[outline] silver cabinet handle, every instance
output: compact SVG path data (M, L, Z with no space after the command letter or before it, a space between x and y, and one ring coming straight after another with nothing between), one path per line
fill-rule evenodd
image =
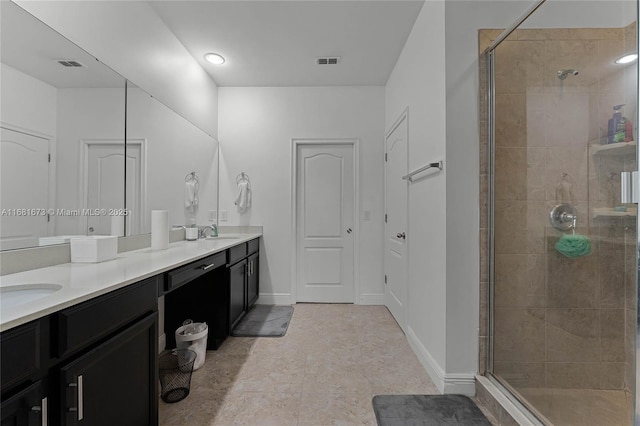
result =
M202 265L201 268L203 270L207 270L215 266L215 265L213 262L212 264L206 265Z
M250 268L249 275L253 275L253 261L251 261L249 265L250 265Z
M39 406L35 406L31 408L31 411L36 412L40 412L41 414L41 426L47 426L48 424L48 404L47 397L46 397L41 400L41 405Z
M69 408L69 412L73 412L77 411L78 415L78 421L83 420L83 376L79 375L77 379L77 383L71 383L67 386L72 387L77 387L77 408L73 407Z

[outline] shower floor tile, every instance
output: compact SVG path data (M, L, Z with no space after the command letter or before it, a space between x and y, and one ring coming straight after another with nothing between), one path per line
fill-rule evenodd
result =
M559 389L539 388L522 388L517 391L554 426L582 425L587 426L623 426L632 425L633 402L624 391L614 390Z

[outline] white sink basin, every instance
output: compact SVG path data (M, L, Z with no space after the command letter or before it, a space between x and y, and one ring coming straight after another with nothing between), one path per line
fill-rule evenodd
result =
M4 287L0 288L0 309L4 309L15 306L31 302L48 296L60 290L63 286L55 284L27 284L23 285L17 285Z
M233 240L238 239L241 237L233 236L218 236L216 237L206 237L207 240Z

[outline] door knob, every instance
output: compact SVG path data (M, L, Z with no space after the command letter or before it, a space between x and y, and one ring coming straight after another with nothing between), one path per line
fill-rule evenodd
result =
M348 232L350 234L352 231L351 227L350 229L349 227L347 230L347 234Z
M94 228L93 227L89 227L88 231L89 229L89 232L94 232Z
M402 233L398 233L397 236L398 239L405 239L406 237L405 233L403 231Z

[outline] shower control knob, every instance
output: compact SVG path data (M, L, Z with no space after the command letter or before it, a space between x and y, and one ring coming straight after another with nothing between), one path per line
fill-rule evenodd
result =
M398 239L406 239L406 236L404 232L400 233L398 233L397 236Z

